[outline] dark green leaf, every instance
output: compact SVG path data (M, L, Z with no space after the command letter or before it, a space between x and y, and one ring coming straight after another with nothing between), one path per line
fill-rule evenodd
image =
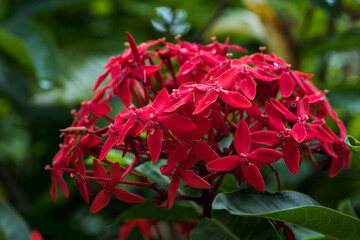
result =
M22 18L12 22L7 25L7 29L13 33L22 40L31 59L35 67L36 73L38 80L57 80L59 76L60 72L60 61L59 52L51 36L44 26L38 24L30 19Z
M23 220L11 207L6 204L0 198L0 240L2 236L1 231L5 237L6 240L29 239L29 235L30 233L28 228L26 224Z
M329 4L329 2L325 0L309 0L309 1L311 4L320 8L327 12L332 18L336 18L340 16L340 11L334 6Z
M359 46L360 38L360 29L352 29L348 31L341 34L334 35L328 38L324 39L312 44L306 45L302 48L301 57L308 57L316 55L324 54L328 51L343 50L351 48L355 48Z
M345 139L345 142L350 148L354 156L359 160L360 160L360 142L356 139L350 135Z
M356 218L358 218L357 214L356 213L350 200L351 199L346 199L342 201L341 201L338 206L338 211L339 211L345 214L352 216Z
M242 216L261 217L273 219L297 225L323 234L329 237L337 239L352 239L356 240L360 235L360 221L353 217L319 205L318 203L308 196L294 191L283 191L275 194L263 193L256 191L242 190L227 194L219 194L215 199L213 203L213 209L223 210L228 210L230 213Z
M27 51L21 40L6 30L2 28L0 28L0 51L6 54L10 57L16 62L26 69L30 71L34 71L34 67Z
M210 219L203 219L195 229L191 231L191 239L194 240L202 239L213 240L250 240L279 239L283 239L280 233L276 229L271 220L258 218L248 218L240 216L232 215L225 211L214 211L213 217Z
M132 219L154 219L179 220L198 220L198 215L194 207L190 206L183 206L176 204L170 209L164 208L157 208L154 202L144 202L146 203L137 204L133 207L126 211L120 214L115 220L115 222L119 222Z

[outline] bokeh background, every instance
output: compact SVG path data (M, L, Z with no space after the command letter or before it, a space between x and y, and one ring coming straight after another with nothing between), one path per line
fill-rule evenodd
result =
M261 0L218 0L145 1L135 0L0 0L0 239L5 239L6 233L23 231L28 233L29 229L37 229L47 239L115 239L120 225L112 222L116 203L97 214L90 214L88 205L84 203L76 189L70 184L70 196L67 200L62 194L56 203L49 196L50 173L44 170L56 152L61 141L58 130L69 126L72 120L70 110L79 107L80 102L90 98L92 86L110 56L117 55L123 51L126 38L126 30L130 32L138 43L165 36L168 41L175 41L174 36L181 34L183 40L208 43L213 35L221 42L230 37L231 43L241 45L251 53L258 51L259 46L267 46L267 53L273 52L292 64L292 68L316 75L311 80L321 89L328 89L330 102L346 125L350 135L360 138L360 0ZM294 176L280 169L284 189L293 189L308 194L323 205L337 209L352 206L359 213L360 179L359 160L353 159L352 168L345 170L333 179L329 179L326 172L318 172L305 161L298 175ZM271 183L267 184L269 190L276 188Z

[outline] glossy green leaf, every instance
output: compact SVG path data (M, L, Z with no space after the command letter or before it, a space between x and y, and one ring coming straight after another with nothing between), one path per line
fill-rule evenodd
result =
M157 208L154 202L145 202L138 204L134 205L133 207L122 213L115 219L115 222L121 222L126 220L135 219L152 219L157 218L155 219L176 220L196 220L199 218L196 209L190 205L186 206L175 204L171 209L163 208Z
M0 28L0 52L2 52L9 56L11 58L17 63L26 69L30 71L34 71L34 67L32 62L26 49L21 40L11 33L3 28Z
M331 209L321 206L315 201L307 195L293 191L283 191L275 194L263 193L256 191L242 190L227 194L219 194L215 199L213 203L213 210L227 210L232 214L243 216L260 217L268 218L285 222L300 226L323 234L331 238L340 239L356 240L360 235L360 221L353 217Z
M346 199L342 201L341 201L338 206L337 208L338 210L339 211L345 214L352 216L356 218L358 218L357 214L356 213L350 200L351 199Z
M2 199L0 199L0 238L1 240L3 234L5 240L28 239L29 239L29 235L30 233L28 227L21 217L9 206L2 201Z
M360 141L359 141L350 135L345 139L345 142L350 148L354 156L359 160L360 160Z
M240 216L232 215L225 211L214 211L213 216L211 219L206 218L202 220L196 228L191 231L191 239L194 240L202 239L213 240L253 240L276 239L284 239L280 233L276 229L271 220L259 218L248 218Z

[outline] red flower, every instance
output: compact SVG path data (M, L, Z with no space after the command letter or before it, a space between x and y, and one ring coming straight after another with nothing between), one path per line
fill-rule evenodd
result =
M282 157L282 153L279 152L272 149L263 148L259 148L249 153L251 142L251 138L250 131L245 121L241 120L238 125L234 138L234 144L238 155L233 156L229 156L216 159L210 162L206 165L210 170L225 171L230 171L236 168L240 168L244 176L248 183L260 191L265 191L265 187L264 182L258 167L268 165L278 160Z
M121 178L122 175L121 170L119 163L116 163L110 167L109 171L110 175L110 180L105 182L101 181L98 182L106 187L98 193L93 202L90 209L92 213L96 212L107 206L109 202L112 194L116 198L122 201L132 203L137 203L145 201L145 199L139 195L133 194L124 189L116 188L116 186ZM106 180L108 179L108 174L104 167L95 159L93 163L94 168L95 176Z

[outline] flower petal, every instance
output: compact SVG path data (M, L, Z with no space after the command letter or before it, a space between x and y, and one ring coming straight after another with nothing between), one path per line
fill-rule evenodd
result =
M127 135L127 134L131 128L135 125L136 117L135 113L134 115L133 113L128 120L127 121L127 122L120 126L119 127L118 132L119 136L117 141L117 145L120 145L123 141Z
M218 86L220 86L224 89L229 89L234 83L237 76L237 68L234 67L227 70L218 77L208 81L206 83L210 84L214 84Z
M296 122L298 119L298 117L296 116L281 103L275 99L273 98L271 98L270 101L275 108L285 116L288 121L292 122Z
M103 160L111 149L115 144L116 143L116 139L117 137L115 132L111 131L110 134L104 144L101 150L100 156L99 157L99 161Z
M235 92L223 90L221 91L220 92L220 98L226 103L234 107L239 108L250 108L252 105L252 103L245 97L240 93L239 92Z
M288 169L295 175L296 175L299 169L300 159L300 152L296 145L296 143L292 140L286 137L284 145L282 149L283 154L283 158Z
M122 171L119 163L117 162L114 164L109 168L110 178L109 186L112 187L116 186L117 185L119 180L121 179L122 175Z
M175 113L172 114L163 116L162 116L157 119L158 123L165 129L169 129L176 132L185 132L194 130L196 127L196 125L188 118L182 115Z
M297 123L293 126L292 131L292 135L295 141L299 143L303 142L306 137L307 137L307 133L305 127L303 123Z
M92 213L94 213L102 209L107 206L111 198L110 193L105 192L105 189L104 189L100 191L95 198L91 206L90 211Z
M269 119L271 124L276 130L283 131L285 130L285 126L281 115L276 109L276 108L271 105L270 103L266 102L265 105L265 112L267 115Z
M197 114L201 113L205 110L213 103L217 100L218 96L219 95L217 91L213 90L212 90L201 99L198 104L193 114Z
M140 63L140 58L138 50L137 45L134 39L129 32L126 32L127 36L131 50L135 60L139 63Z
M147 142L151 158L153 163L155 163L158 159L160 155L161 151L162 143L162 138L163 136L162 131L158 125L157 124L153 124L153 129L148 133Z
M176 193L178 189L180 186L180 181L179 177L175 176L173 176L169 185L168 192L168 209L171 209L174 203L176 197Z
M247 124L246 124L245 120L241 120L238 125L237 129L235 133L234 140L234 144L236 149L239 154L242 153L243 153L247 154L250 148L251 142L251 138L250 131Z
M296 115L300 117L305 116L309 114L309 101L308 97L304 97L297 105L296 111Z
M260 144L264 144L272 146L279 144L282 140L283 139L279 136L279 132L273 131L267 131L263 130L265 131L259 131L251 133L251 138L252 142Z
M206 164L207 168L211 169L209 170L226 171L230 171L240 166L240 158L237 156L228 156L220 158L219 158L212 161Z
M241 169L245 179L247 180L249 184L259 191L265 192L265 186L264 181L261 174L259 169L253 164L249 163L248 165L244 164L241 167Z
M282 158L283 154L282 153L272 149L263 148L259 148L255 150L247 155L247 158L253 163L258 166L263 166L271 164Z
M96 90L107 77L109 75L111 68L109 68L106 72L98 77L92 91L92 95Z
M193 188L207 189L211 188L210 184L202 178L196 174L193 170L184 170L186 171L182 171L179 176L184 182L190 186L195 187Z
M184 145L183 144L176 146L176 147L170 154L167 162L170 164L171 163L176 163L181 161L185 159L188 153L188 151L190 147L190 145L186 144Z
M158 94L155 99L152 106L157 110L157 114L160 115L164 112L164 110L168 108L170 102L169 97L169 95L166 89L167 88L163 88Z
M101 165L99 161L95 160L94 159L93 164L94 176L100 178L108 179L106 178L108 178L108 174L104 167ZM104 184L104 182L103 181L99 181L99 183Z
M145 200L142 196L128 192L127 190L119 188L112 188L111 191L112 195L118 199L124 202L133 203L137 203L144 202Z
M252 100L255 98L256 92L256 87L257 85L253 78L252 78L250 74L246 74L244 78L242 80L241 78L240 84L242 93L250 100Z
M111 107L105 103L91 103L90 106L91 109L95 115L100 116L104 116L111 112Z
M194 152L197 157L206 162L209 162L218 158L219 158L217 154L215 152L209 145L207 142L195 142L192 147L192 151Z
M279 84L280 91L282 95L282 96L286 98L290 96L294 90L295 86L295 82L292 79L288 72L284 71L283 71L280 77Z

